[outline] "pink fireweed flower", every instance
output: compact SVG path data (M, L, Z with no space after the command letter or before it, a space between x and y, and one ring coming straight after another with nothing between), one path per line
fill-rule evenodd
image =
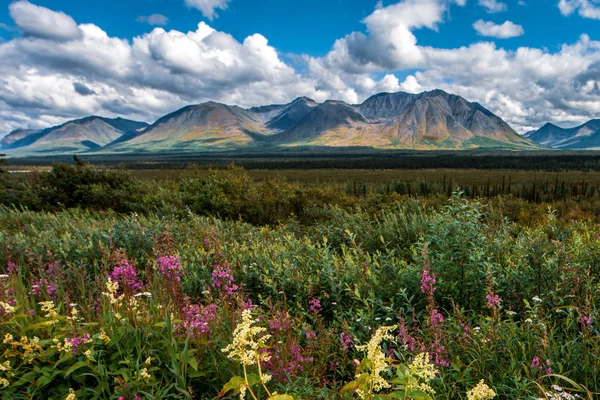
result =
M316 340L317 336L315 332L313 331L307 330L306 333L306 339L309 340Z
M232 296L238 291L238 286L234 284L234 280L232 275L230 265L226 262L223 266L219 265L215 266L212 272L212 286L215 288L219 288L223 289L228 297Z
M435 286L436 282L435 274L428 269L424 269L422 274L421 281L421 289L422 293L432 293L436 290Z
M216 318L217 306L216 304L210 304L203 307L197 304L189 304L191 305L184 306L182 310L183 316L183 328L186 334L190 335L193 338L210 333L210 327L209 325L212 320Z
M532 358L531 368L534 369L541 369L541 360L538 356L534 356L533 360Z
M430 320L431 326L435 328L443 325L444 323L444 318L442 314L436 309L435 308L431 310L430 316Z
M178 256L164 256L166 257L161 257L156 260L158 269L165 278L179 282L183 274L182 267Z
M279 311L274 317L270 319L269 323L269 327L272 333L279 331L286 331L292 328L292 323L289 315L287 312Z
M54 285L44 278L40 278L37 282L33 279L31 280L32 288L30 294L37 296L41 296L47 294L49 298L53 299L57 289Z
M319 299L311 299L309 302L309 308L311 312L319 314L322 310L322 307Z
M591 326L591 317L589 316L583 316L581 317L580 317L579 321L581 325L584 330L589 329Z
M142 290L143 285L136 272L134 267L130 263L127 259L123 259L119 266L115 267L112 272L109 276L113 282L119 283L120 290L124 292L128 289L132 292L138 292Z
M486 305L488 309L493 310L500 308L500 301L499 296L491 293L486 294Z
M353 342L351 336L345 332L341 332L340 334L341 350L343 351L347 351L351 349L353 345Z
M87 334L87 333L80 336L75 336L71 338L66 338L65 341L71 345L72 354L77 355L83 347L85 343L89 341L90 339L90 334Z

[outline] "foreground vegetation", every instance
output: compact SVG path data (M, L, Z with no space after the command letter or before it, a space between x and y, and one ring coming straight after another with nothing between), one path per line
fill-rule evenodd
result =
M242 169L188 175L179 182L143 183L120 171L98 171L87 166L59 166L20 187L4 180L0 213L0 394L4 399L138 399L239 397L261 399L317 398L420 399L524 399L593 398L600 393L600 334L598 326L600 291L600 225L594 216L595 196L562 200L562 211L506 196L483 202L456 193L414 197L381 191L355 194L336 185L299 185L280 179L255 183Z

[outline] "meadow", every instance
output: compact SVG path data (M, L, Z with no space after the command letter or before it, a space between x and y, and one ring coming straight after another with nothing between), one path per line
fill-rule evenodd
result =
M80 162L74 165L60 164L17 180L0 173L0 395L4 399L212 399L216 398L275 399L593 399L600 395L600 332L598 326L600 294L600 231L598 187L591 175L579 182L581 172L563 172L534 181L516 178L487 178L462 184L452 170L434 172L443 179L391 179L351 181L326 177L315 180L287 179L281 175L258 177L238 166L210 171L188 168L175 179L159 179L121 170L100 169Z

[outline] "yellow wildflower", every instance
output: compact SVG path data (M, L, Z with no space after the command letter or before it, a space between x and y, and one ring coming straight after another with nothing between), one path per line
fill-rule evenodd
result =
M1 302L0 300L0 307L6 315L7 314L12 314L15 312L15 308L9 304L4 302Z
M108 298L111 305L120 304L124 297L124 295L118 296L118 297L114 295L117 293L119 287L118 282L113 282L110 277L109 279L108 277L105 287L106 287L106 292L103 292L102 295Z
M42 302L38 303L41 307L42 310L45 314L45 318L48 320L44 322L49 325L56 324L58 321L57 316L58 318L58 314L55 308L54 302L52 301L45 301L47 302Z
M412 376L416 377L425 382L419 383L418 388L428 393L433 396L435 393L434 389L427 383L436 377L437 371L434 365L430 362L428 353L421 353L415 357L413 361L409 365L409 369Z
M481 380L475 387L467 392L467 396L468 400L489 400L495 397L496 393L484 383L484 380Z
M77 311L76 307L72 307L71 309L70 316L66 318L74 322L77 320L78 313L78 309Z
M10 384L10 382L5 378L0 378L0 385L4 388L8 387Z
M89 360L94 361L94 352L92 348L90 348L84 352L85 357Z
M6 372L11 371L10 360L9 362L8 360L1 364L0 365L0 371Z
M69 389L69 392L65 399L66 400L76 400L77 398L77 397L74 390L73 389Z
M152 375L148 373L147 368L146 369L145 367L141 369L139 374L142 379L146 382L148 382L151 380L152 376Z
M11 334L7 333L4 338L3 340L3 344L7 344L11 343L14 339L14 338Z
M144 361L144 366L150 366L151 364L152 359L153 358L149 357Z
M370 377L372 390L376 392L391 386L380 374L388 367L388 365L385 359L385 354L380 350L380 345L383 340L390 340L394 337L388 333L392 331L397 327L393 326L383 326L378 329L372 337L368 344L360 346L356 346L357 350L367 352L367 358L371 363Z
M53 339L54 345L52 347L56 348L59 352L65 355L72 354L73 350L71 342L65 339L62 343L57 339Z
M103 329L102 331L101 329L99 336L99 338L105 345L109 343L111 339L110 338Z
M233 343L222 349L222 352L228 352L228 357L239 361L242 365L247 366L255 364L259 361L269 361L270 357L267 353L259 354L258 349L272 336L268 335L258 336L266 330L266 328L251 326L254 322L252 319L251 310L244 310L242 314L242 321L236 327L233 333Z

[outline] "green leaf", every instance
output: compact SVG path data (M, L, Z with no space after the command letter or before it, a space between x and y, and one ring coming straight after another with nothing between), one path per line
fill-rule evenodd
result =
M224 385L221 391L218 395L218 398L222 398L225 394L226 393L232 390L233 390L235 394L239 393L240 390L239 390L242 385L245 385L245 379L239 376L233 376L228 383Z
M188 363L193 370L198 371L198 366L197 361L194 357L190 357L188 361Z
M294 400L294 397L290 395L286 394L277 394L272 396L271 396L266 400Z
M251 386L257 384L261 382L260 376L257 374L252 373L247 375L247 380L249 385Z
M79 369L88 365L87 361L80 361L71 366L65 373L65 378L78 369Z
M354 392L362 386L366 384L369 378L369 374L365 373L363 373L356 379L346 384L341 388L340 393L349 392Z
M408 392L408 398L415 400L432 400L431 396L425 392L421 390L417 389L413 389Z

